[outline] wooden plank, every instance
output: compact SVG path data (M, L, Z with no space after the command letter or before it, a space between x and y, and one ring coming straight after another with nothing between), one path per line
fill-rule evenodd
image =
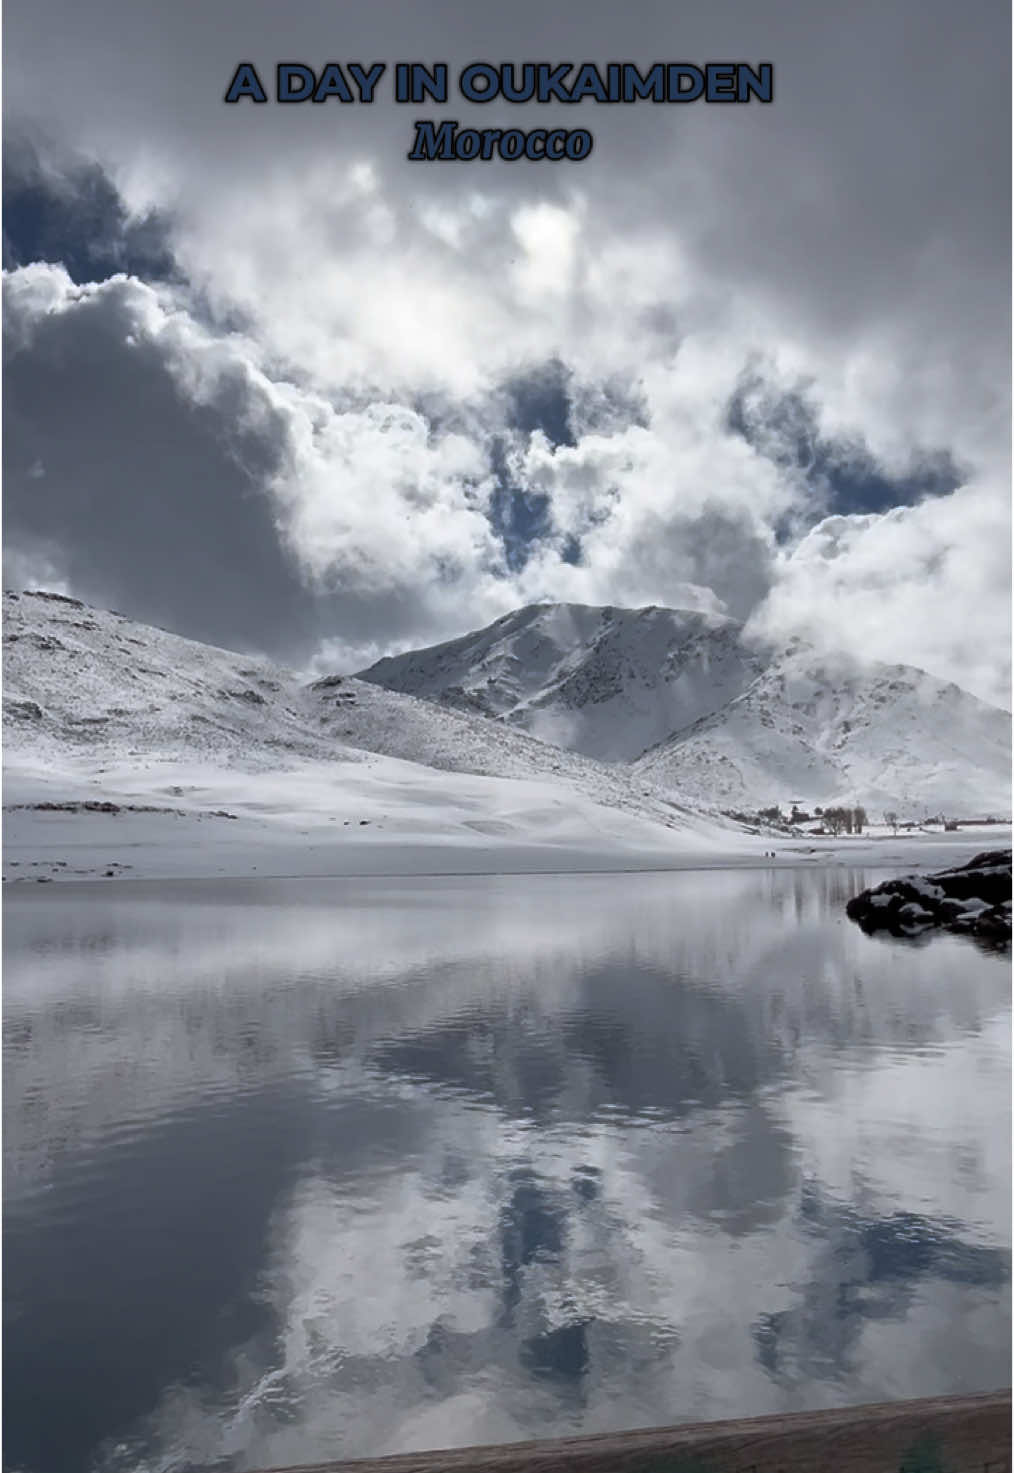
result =
M730 1421L691 1424L564 1439L404 1454L374 1459L334 1462L271 1470L275 1473L1011 1473L1011 1391L980 1395L931 1398Z

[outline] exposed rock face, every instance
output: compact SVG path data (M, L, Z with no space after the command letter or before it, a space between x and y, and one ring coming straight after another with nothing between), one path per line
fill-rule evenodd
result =
M868 935L883 929L896 936L913 937L933 928L968 934L991 949L1006 949L1011 939L1011 850L982 852L963 866L928 876L909 875L885 882L852 898L845 911Z

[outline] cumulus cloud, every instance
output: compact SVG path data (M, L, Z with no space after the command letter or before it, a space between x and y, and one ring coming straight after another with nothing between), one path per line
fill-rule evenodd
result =
M845 15L731 3L684 8L678 29L651 0L614 12L523 7L508 18L447 0L426 14L402 3L345 17L341 52L362 59L517 60L520 36L563 58L774 59L777 101L769 107L455 108L469 124L583 123L596 133L593 156L579 167L407 163L414 111L390 104L390 76L373 107L225 107L220 97L242 51L269 72L280 56L339 60L327 9L245 4L241 39L226 11L150 15L123 0L101 0L84 15L64 0L20 0L7 11L7 125L34 137L43 74L51 153L74 146L115 187L118 240L156 219L160 251L172 251L174 284L115 278L81 292L54 268L18 270L8 280L8 545L17 567L30 556L81 592L198 636L309 660L321 648L349 662L459 633L534 597L635 604L672 602L687 583L760 629L795 630L889 659L911 659L996 697L1006 681L988 674L1007 653L1008 233L1007 22L989 3L858 6ZM786 407L803 385L811 460L792 454ZM762 367L747 426L731 412ZM843 535L826 515L875 511Z
M100 286L76 288L60 267L34 266L13 273L6 282L5 527L7 556L34 564L42 554L76 592L199 638L267 644L311 632L299 612L301 586L297 569L280 544L274 514L260 484L278 466L278 423L268 403L251 395L241 373L221 362L201 365L202 352L214 356L218 345L206 340L186 312L141 283L116 277ZM32 474L37 461L46 474Z
M797 634L830 648L841 648L876 659L903 662L945 674L984 699L1009 709L1011 672L1009 630L1010 534L1004 499L995 488L975 482L944 498L877 514L825 518L780 562L770 595L755 613L749 627L759 634L783 640Z
M685 584L699 585L705 601L745 614L767 588L771 546L765 519L792 498L776 469L735 436L712 439L711 423L722 393L713 394L709 420L699 386L678 414L660 403L657 426L630 425L553 448L540 430L513 430L503 423L505 390L474 398L469 412L445 423L395 400L350 397L336 404L321 390L277 376L263 348L250 336L223 333L196 319L184 292L123 277L77 287L60 267L39 264L9 273L7 281L8 537L16 567L49 536L49 560L79 592L201 637L291 653L326 635L343 642L348 655L483 620L531 598L565 597L587 602L678 602ZM496 487L492 449L497 431L513 478L546 506L546 530L525 568L511 575L489 512Z

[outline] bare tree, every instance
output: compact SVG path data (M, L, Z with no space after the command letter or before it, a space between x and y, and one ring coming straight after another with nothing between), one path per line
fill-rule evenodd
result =
M861 834L868 821L868 817L865 808L860 805L853 808L853 823L856 833Z

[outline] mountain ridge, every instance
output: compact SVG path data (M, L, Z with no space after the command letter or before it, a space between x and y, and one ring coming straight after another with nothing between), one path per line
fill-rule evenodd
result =
M427 649L386 657L358 674L361 679L462 709L473 709L519 726L544 739L604 762L629 762L679 727L722 706L764 667L760 658L742 643L742 625L728 616L705 610L548 603L527 605L472 633Z
M486 717L464 713L340 674L309 681L263 658L220 649L46 591L4 592L5 766L23 770L87 772L91 790L127 768L151 774L183 764L236 773L269 773L302 765L376 767L379 759L390 759L429 772L546 783L586 800L670 828L728 822L702 804L691 810L670 790L663 794L642 776L604 766Z
M199 760L222 769L267 772L300 763L368 765L383 756L433 771L556 783L588 800L672 827L797 801L804 807L842 802L917 818L933 812L955 817L1007 816L1010 806L1010 716L919 669L820 653L800 639L774 652L745 641L740 623L713 611L531 604L455 641L385 659L360 676L328 675L309 681L262 658L219 650L43 590L4 594L5 740L16 761L61 767L111 758L146 766ZM593 754L619 750L634 755L607 761Z
M624 766L692 801L739 809L800 800L805 805L847 802L903 811L908 817L943 811L969 817L1010 810L1010 714L914 666L859 660L794 639L781 649L746 640L742 623L718 613L650 606L640 609L545 603L526 606L472 633L430 648L387 657L360 673L360 678L454 707L471 707L570 749Z

